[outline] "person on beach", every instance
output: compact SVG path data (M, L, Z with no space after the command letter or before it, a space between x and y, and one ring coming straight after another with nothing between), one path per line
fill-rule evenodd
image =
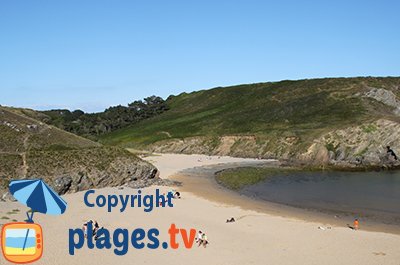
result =
M207 237L207 236L204 232L202 235L202 243L204 248L206 248L206 247L209 243Z
M84 223L82 229L84 233L84 237L87 238L87 223Z
M227 223L235 222L235 221L234 217L230 217L232 218L226 220L226 224Z
M82 229L84 233L84 237L87 238L89 234L88 231L88 225L89 223L92 224L92 231L91 235L93 236L95 232L94 223L94 221L92 220L90 220L85 223L83 225Z
M354 230L358 230L359 228L359 222L357 218L354 220Z
M95 220L93 223L93 235L96 239L97 230L98 231L100 227L99 226L98 222Z
M390 147L391 146L387 146L387 155L388 153L389 157L392 157L396 160L398 160L397 156L394 152Z
M198 247L203 243L202 239L203 235L202 231L200 231L199 230L198 235L196 239L196 243L198 243Z

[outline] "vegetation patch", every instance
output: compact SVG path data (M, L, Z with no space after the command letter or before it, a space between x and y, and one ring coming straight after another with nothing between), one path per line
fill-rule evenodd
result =
M287 174L296 170L296 169L283 168L261 167L241 167L239 168L228 169L217 172L215 176L218 183L230 189L239 190L246 186L256 184L267 179L268 178L273 176Z
M336 146L331 142L327 143L325 146L329 152L330 151L331 151L336 153L337 149L337 146Z
M8 187L9 181L11 179L17 178L18 174L18 169L22 166L23 162L22 158L20 155L16 154L0 154L0 189Z
M374 125L372 124L368 124L370 125L365 125L361 126L361 127L363 131L363 132L367 133L371 133L376 131L377 129L378 128Z

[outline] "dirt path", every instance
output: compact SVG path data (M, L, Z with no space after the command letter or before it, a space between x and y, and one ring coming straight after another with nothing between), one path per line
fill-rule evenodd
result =
M21 171L22 175L24 178L27 177L29 167L27 163L26 156L26 154L28 147L29 134L25 134L27 135L24 137L23 143L24 149L25 151L19 154L21 155L23 164L22 163Z

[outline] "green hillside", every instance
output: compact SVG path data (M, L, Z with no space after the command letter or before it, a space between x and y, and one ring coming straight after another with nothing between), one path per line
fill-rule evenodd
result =
M380 78L367 77L363 78L332 78L274 82L243 85L206 90L190 93L183 93L177 96L170 96L167 100L169 110L155 117L145 120L134 125L100 137L101 143L136 148L152 149L156 151L194 153L226 154L244 156L279 157L293 157L305 152L317 138L335 130L348 128L352 126L361 126L372 123L380 119L384 119L397 123L400 119L396 112L396 98L400 98L400 78L394 77ZM330 146L326 143L327 151L335 151L336 146ZM229 135L234 138L222 138ZM229 144L229 150L223 150Z
M0 107L0 196L2 189L6 189L8 183L11 179L32 178L40 178L44 179L61 193L96 187L120 185L134 178L139 179L149 177L155 168L127 151L117 147L105 147L100 144L46 124L38 120L42 114L33 110L4 107Z
M369 101L365 102L361 97L353 97L355 93L362 91L366 87L391 87L400 84L400 78L356 78L346 79L317 79L294 81L284 81L273 83L262 83L212 89L170 97L167 102L170 108L168 112L142 122L135 126L129 127L107 135L101 138L104 143L128 145L149 144L162 139L175 138L204 135L258 134L263 135L275 134L296 135L307 135L312 131L345 126L367 120L374 119L376 115L386 115L386 109L379 104Z

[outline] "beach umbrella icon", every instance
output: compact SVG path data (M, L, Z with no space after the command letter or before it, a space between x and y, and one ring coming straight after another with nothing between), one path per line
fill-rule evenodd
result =
M31 208L31 215L27 214L28 218L27 223L33 223L33 216L34 212L53 215L59 215L64 213L67 207L67 203L54 191L43 181L39 179L35 180L19 180L11 181L9 187L10 192L14 197L17 201ZM23 249L25 249L26 240L28 236L29 228L27 231Z

